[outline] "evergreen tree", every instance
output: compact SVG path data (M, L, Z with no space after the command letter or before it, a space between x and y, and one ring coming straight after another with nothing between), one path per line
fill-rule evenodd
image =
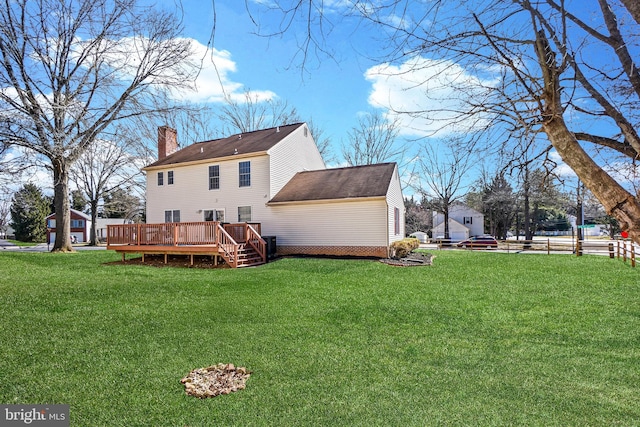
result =
M502 173L495 176L488 185L484 188L482 196L483 213L485 217L485 224L490 234L502 240L506 239L509 230L512 224L515 214L515 197L512 187Z
M51 198L44 195L41 190L34 184L25 184L23 188L16 192L13 197L10 210L12 221L12 226L15 231L15 235L17 240L28 242L44 242L46 239L46 233L47 229L46 218L51 212Z
M86 198L82 192L83 191L77 190L73 190L71 193L72 200L71 203L71 208L78 211L83 212L84 212L86 207L88 203Z
M142 209L140 199L121 188L117 188L104 196L104 214L106 218L121 218L134 219L139 216Z

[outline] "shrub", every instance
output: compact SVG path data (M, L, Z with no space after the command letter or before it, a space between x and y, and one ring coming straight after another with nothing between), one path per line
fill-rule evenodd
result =
M398 241L393 242L390 246L391 257L397 259L406 257L408 254L419 247L419 240L416 238L405 238L405 239Z

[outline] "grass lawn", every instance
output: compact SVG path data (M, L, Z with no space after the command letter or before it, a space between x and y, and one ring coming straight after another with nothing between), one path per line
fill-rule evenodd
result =
M477 425L515 425L568 426L639 425L640 416L640 269L600 256L515 255L474 251L439 251L432 267L399 268L373 261L313 259L282 259L257 268L208 270L106 265L121 256L107 251L90 251L67 254L0 252L0 403L70 403L72 426L354 425L369 426ZM202 401L185 395L180 379L194 368L229 362L254 371L243 391Z

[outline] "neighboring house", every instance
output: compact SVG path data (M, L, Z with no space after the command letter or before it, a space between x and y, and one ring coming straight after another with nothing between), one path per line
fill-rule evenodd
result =
M120 218L96 218L96 237L98 241L106 241L107 235L107 225L128 224L133 222L128 219Z
M453 203L449 209L449 236L452 241L459 241L464 240L470 237L484 234L484 215L477 211L461 203ZM444 213L433 212L433 222L435 225L432 229L432 236L435 238L442 238L444 235Z
M419 243L427 243L428 241L428 234L425 232L420 231L416 231L416 232L410 234L409 236L417 239L421 242Z
M147 175L147 223L212 221L261 223L262 236L275 236L278 254L349 255L387 257L389 244L404 237L404 205L396 163L333 169L327 169L306 124L302 123L261 130L191 145L177 151L177 134L172 128L160 127L158 140L159 160L143 168Z
M70 208L70 236L76 238L77 242L84 242L88 241L91 222L91 218L87 215L79 211ZM56 233L56 220L55 213L46 217L47 225L47 242L51 243L55 241Z

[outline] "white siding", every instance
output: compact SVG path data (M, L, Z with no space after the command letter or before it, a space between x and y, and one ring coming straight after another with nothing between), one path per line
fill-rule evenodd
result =
M238 206L252 206L252 221L260 221L265 215L269 192L268 159L266 155L256 157L241 157L237 159L186 166L174 166L163 169L165 177L163 186L157 186L157 170L147 171L147 223L164 223L164 210L180 210L181 222L204 221L204 210L225 210L225 222L237 222ZM251 161L251 187L239 187L239 166L240 161ZM220 190L209 190L209 165L220 165ZM166 176L169 169L174 171L174 185L168 185Z
M306 125L303 125L269 150L271 178L269 199L275 196L280 190L297 172L301 172L307 170L314 170L325 169L325 165L314 141Z
M277 236L277 245L290 246L387 246L386 226L387 222L387 207L384 199L377 200L344 202L294 204L275 206L271 208L278 222L272 222L268 225L263 223L263 234Z
M467 229L466 233L468 235L460 240L463 240L470 236L474 236L484 234L484 216L479 212L461 203L455 203L449 207L449 219L457 221ZM435 226L437 226L444 221L444 215L441 213L434 213L433 217ZM465 223L465 218L471 218L471 222ZM453 234L450 238L454 239Z
M405 207L397 167L396 165L394 172L387 194L388 214L388 234L389 238L388 245L395 241L402 240L405 236ZM395 233L396 226L395 221L395 211L396 207L399 211L400 228L398 233Z

